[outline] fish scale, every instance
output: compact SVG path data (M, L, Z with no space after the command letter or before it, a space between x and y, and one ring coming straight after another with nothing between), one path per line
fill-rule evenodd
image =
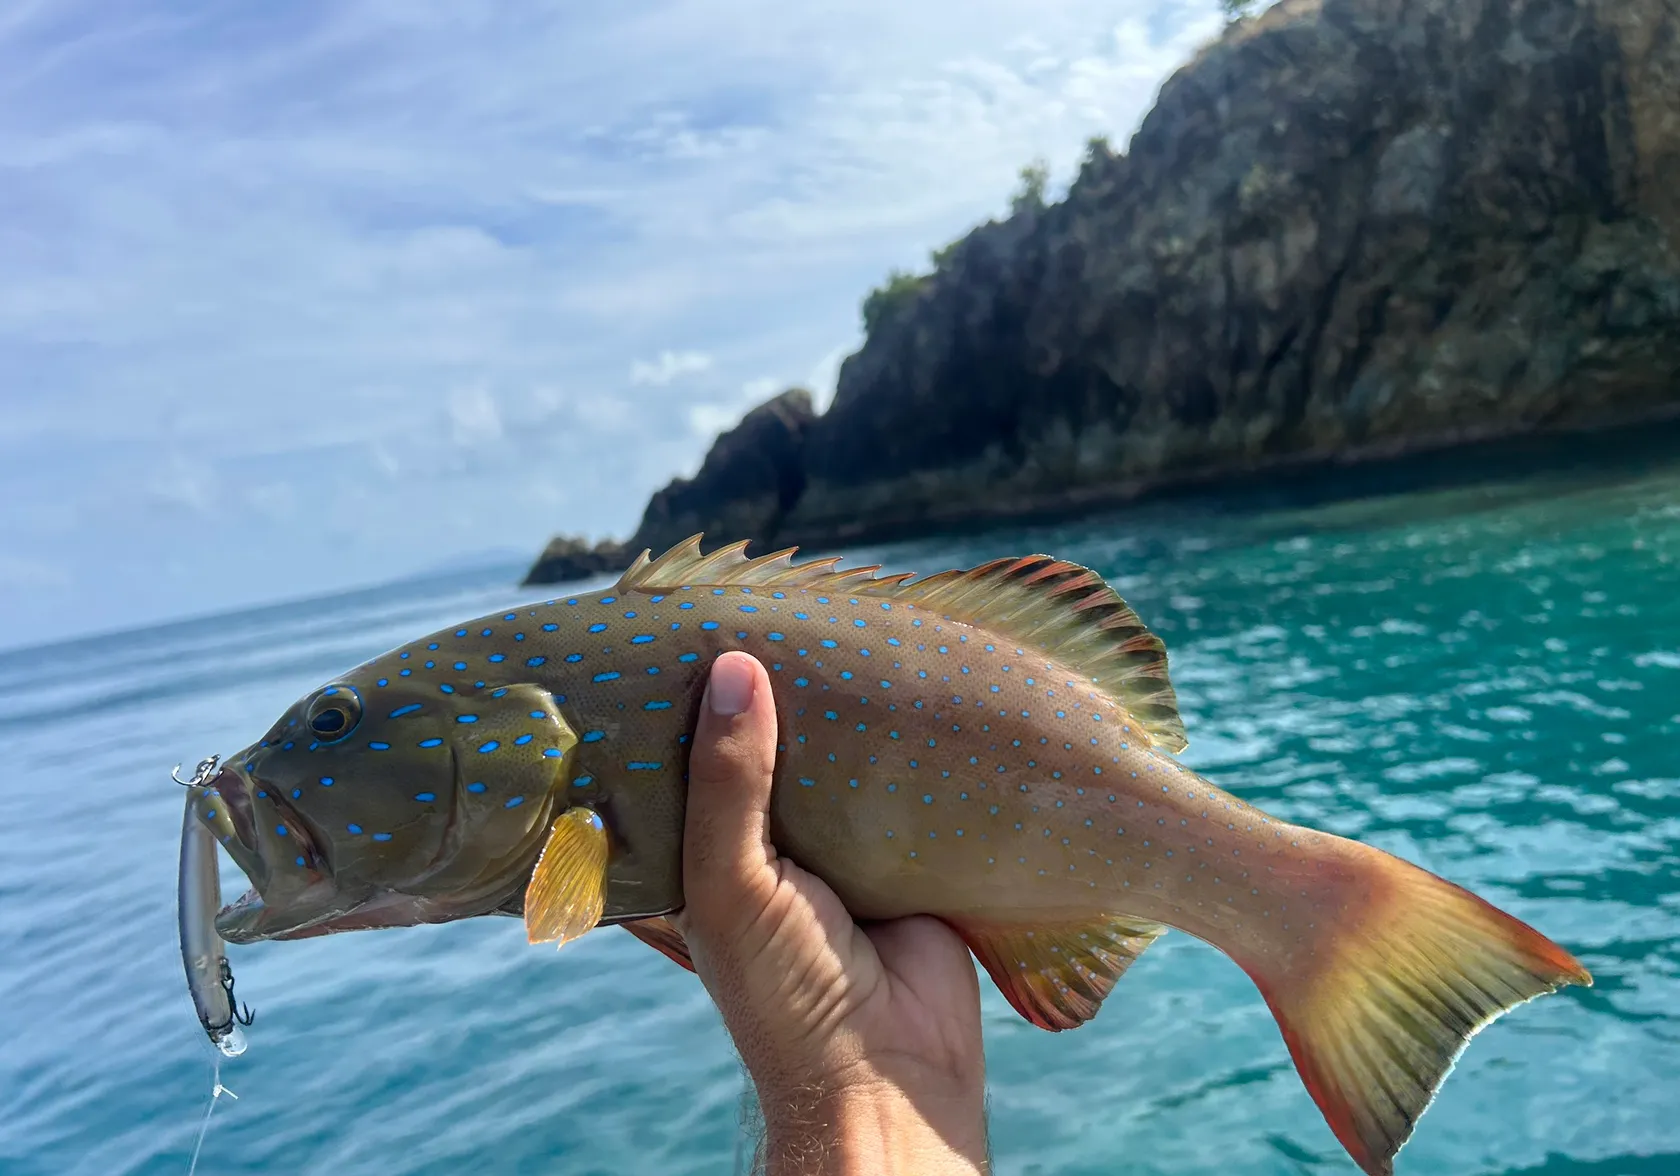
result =
M548 601L455 626L376 658L297 702L266 736L195 793L196 814L253 880L253 891L216 918L223 936L241 942L504 913L523 916L532 941L562 941L615 922L682 964L687 946L662 915L680 908L687 752L710 667L721 652L743 649L767 667L779 723L770 829L777 849L825 881L859 920L932 914L955 928L1020 1015L1045 1029L1070 1029L1091 1018L1126 969L1170 926L1207 940L1249 972L1274 1013L1304 1082L1340 1140L1368 1173L1385 1173L1469 1035L1516 1003L1591 976L1561 947L1470 893L1372 847L1272 819L1177 762L1184 739L1161 642L1093 571L1042 555L919 579L790 562L791 551L748 560L742 543L702 556L697 537L652 561L645 553L610 590Z

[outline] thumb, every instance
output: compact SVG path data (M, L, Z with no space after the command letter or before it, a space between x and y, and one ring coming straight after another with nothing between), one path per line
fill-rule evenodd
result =
M769 832L769 808L777 744L777 720L771 686L763 666L749 654L731 650L715 660L702 701L689 760L683 862L685 901L684 921L695 923L700 931L718 931L755 916L775 890L777 877Z

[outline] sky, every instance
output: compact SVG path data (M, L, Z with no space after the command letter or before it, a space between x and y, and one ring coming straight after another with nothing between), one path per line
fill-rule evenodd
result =
M232 4L176 0L12 0L0 22L0 648L381 582L431 569L532 558L553 532L625 537L653 489L696 469L712 437L754 403L794 383L830 396L839 362L860 344L859 302L893 268L925 268L928 252L1006 210L1022 164L1048 161L1053 196L1071 179L1088 137L1127 141L1167 76L1221 29L1217 0L854 0L842 6L763 0L603 4L398 0Z

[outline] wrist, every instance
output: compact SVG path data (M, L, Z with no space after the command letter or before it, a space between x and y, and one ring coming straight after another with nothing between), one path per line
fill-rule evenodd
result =
M759 1089L764 1120L766 1176L970 1176L988 1171L982 1085L972 1090L916 1086L912 1091L886 1078L874 1074L828 1083L808 1083L793 1089Z

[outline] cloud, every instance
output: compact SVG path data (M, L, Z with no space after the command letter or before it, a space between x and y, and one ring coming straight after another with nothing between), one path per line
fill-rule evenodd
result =
M495 399L485 387L475 386L458 389L450 395L449 412L453 439L457 445L468 447L481 447L499 441L503 436L503 427Z
M713 358L705 353L694 351L674 352L666 350L660 353L655 361L637 361L631 364L630 381L633 385L666 386L680 377L708 371L713 365Z
M1216 0L1040 3L1036 0L864 0L842 7L746 0L583 7L348 0L341 4L211 7L184 21L166 0L120 6L65 0L13 9L0 23L0 334L0 501L0 548L17 567L56 568L66 581L0 577L0 645L386 578L486 547L537 548L549 532L627 533L651 490L698 462L712 434L759 398L744 389L768 372L807 377L821 398L857 337L859 300L891 267L922 267L929 251L1006 208L1021 163L1042 155L1065 184L1089 135L1128 136L1164 77L1222 25ZM193 575L182 551L213 551L240 575Z

